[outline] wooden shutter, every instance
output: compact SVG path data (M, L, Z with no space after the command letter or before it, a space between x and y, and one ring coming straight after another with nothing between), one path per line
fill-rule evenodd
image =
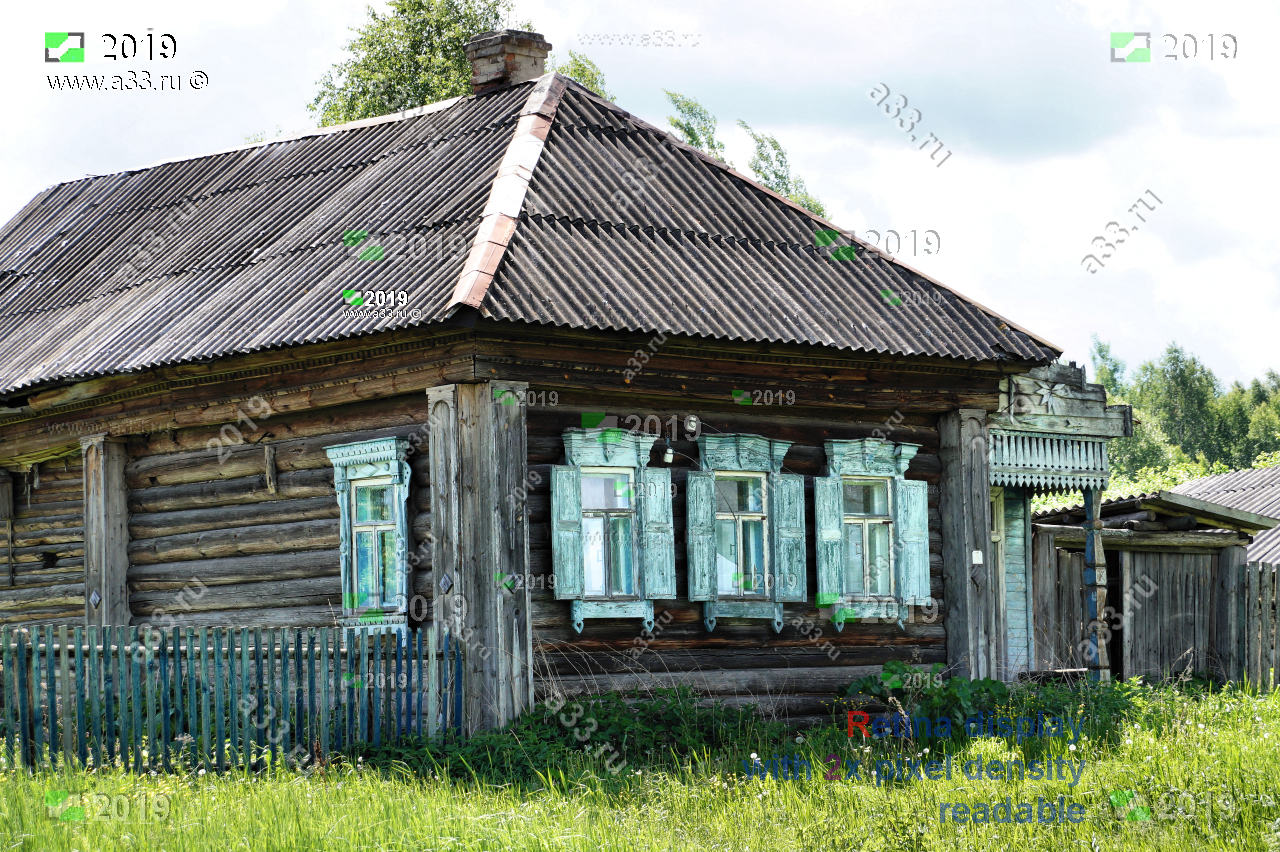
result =
M639 494L638 505L641 528L641 567L643 579L643 592L646 599L672 599L677 597L674 560L674 539L669 468L639 468Z
M687 508L686 527L687 549L687 567L689 579L689 600L694 601L704 601L712 599L714 595L716 574L714 474L710 472L689 472L687 480Z
M928 534L927 482L915 480L894 479L894 525L897 596L903 603L919 605L930 597L930 560Z
M555 582L555 595L557 599L582 598L584 582L582 538L581 477L580 469L573 466L553 466L552 471L551 491L552 495L552 533L553 567Z
M799 475L773 473L769 475L770 492L768 521L771 533L772 565L775 601L804 601L807 597L805 531L804 477Z
M843 594L842 581L844 565L843 540L843 503L842 480L840 476L814 477L815 530L817 542L817 607L828 606L837 603Z

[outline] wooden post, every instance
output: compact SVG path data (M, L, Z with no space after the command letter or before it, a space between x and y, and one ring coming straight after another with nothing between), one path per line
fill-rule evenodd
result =
M13 527L14 505L12 481L11 473L0 468L0 535L2 535L5 548L5 574L8 586L16 585L13 550Z
M84 468L83 480L84 518L85 623L99 626L114 625L127 626L131 620L126 580L128 567L127 488L125 476L126 448L122 440L95 434L81 439Z
M948 664L954 676L980 678L1003 675L1006 642L999 628L1002 621L999 611L998 587L992 574L988 440L989 431L985 412L979 409L958 409L940 417L940 456L943 469L940 506L942 522Z
M429 402L432 527L432 561L436 598L446 603L435 608L437 625L443 619L454 625L454 636L463 650L463 722L466 732L501 727L533 703L532 662L528 583L502 583L509 575L526 575L528 563L525 499L531 485L527 472L525 383L481 382L436 387L427 390ZM452 620L460 612L461 623Z
M1101 640L1101 632L1105 625L1101 616L1106 606L1107 581L1105 556L1102 541L1102 522L1100 518L1101 490L1096 488L1086 488L1083 493L1085 512L1085 521L1083 525L1086 530L1083 580L1084 616L1088 621L1086 641L1090 650L1085 656L1090 679L1105 681L1110 679L1109 655L1106 643Z

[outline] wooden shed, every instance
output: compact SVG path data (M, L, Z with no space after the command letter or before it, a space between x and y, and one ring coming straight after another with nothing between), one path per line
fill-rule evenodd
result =
M466 727L504 723L554 684L566 691L683 683L731 701L758 701L797 717L812 716L831 691L893 659L949 663L954 674L1007 675L1003 585L992 576L992 419L1011 412L1010 381L1035 368L1078 375L1045 340L838 229L561 76L541 73L547 45L538 35L505 30L474 42L476 95L269 143L56 185L41 193L0 231L0 624L335 626L400 634L432 629L462 648ZM1079 474L1071 452L1036 457L1043 474ZM1117 432L1103 403L1093 444ZM1105 453L1089 461L1092 488L1105 481ZM1045 410L1039 429L1065 429L1060 412Z
M1168 490L1105 501L1100 513L1108 581L1102 613L1111 673L1118 677L1141 676L1158 679L1183 673L1239 677L1244 599L1258 592L1248 588L1247 550L1255 535L1279 525L1279 520ZM1079 595L1072 593L1085 569L1084 507L1038 513L1034 521L1032 591L1036 624L1037 668L1070 667L1087 663L1089 647L1080 643L1078 627L1087 621Z

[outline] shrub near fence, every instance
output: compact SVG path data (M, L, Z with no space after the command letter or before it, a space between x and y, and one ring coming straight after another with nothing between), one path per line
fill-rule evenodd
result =
M443 683L451 692L458 684L461 665L460 645L446 641L445 659L437 652L435 631L427 628L406 636L323 629L304 630L83 628L63 626L0 631L0 716L7 758L31 767L64 763L91 766L119 765L132 770L172 770L176 765L219 772L230 767L258 768L279 758L302 766L353 744L387 742L404 735L430 736L460 723L457 702L441 701Z

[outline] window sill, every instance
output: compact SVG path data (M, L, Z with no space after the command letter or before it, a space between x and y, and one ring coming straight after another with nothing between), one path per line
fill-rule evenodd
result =
M654 625L653 602L645 600L573 600L570 605L575 632L582 633L585 618L641 618L645 630L651 631Z
M709 632L714 630L717 618L722 617L761 619L771 619L776 633L780 633L783 626L783 604L765 600L717 599L704 602L704 623Z

